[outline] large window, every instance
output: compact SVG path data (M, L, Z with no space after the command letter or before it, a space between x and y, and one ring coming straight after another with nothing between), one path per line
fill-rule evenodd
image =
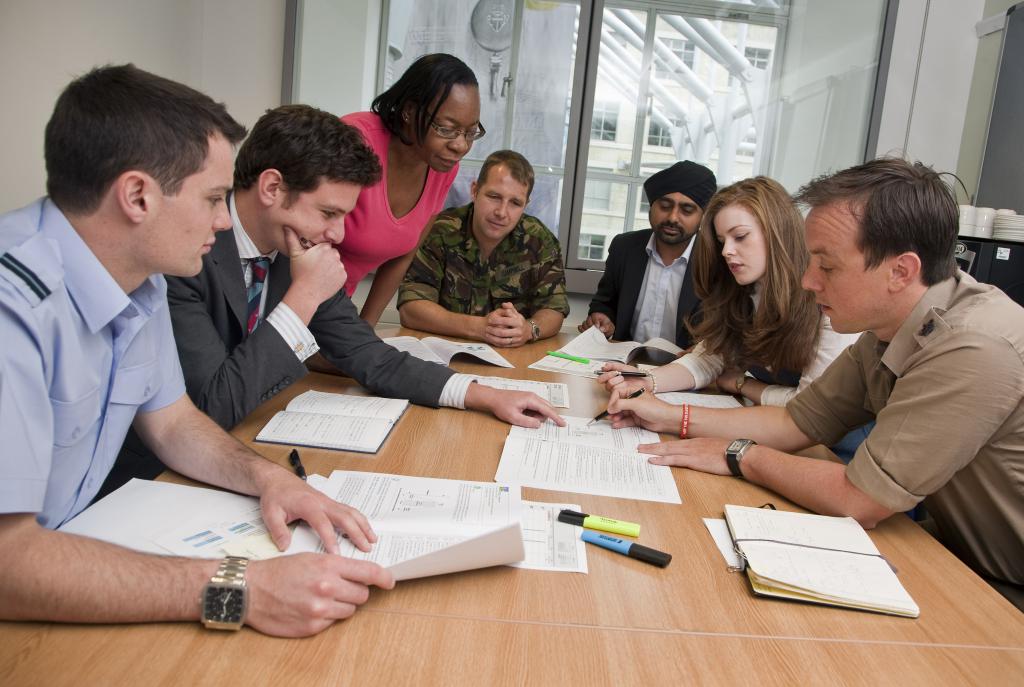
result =
M420 54L443 51L457 55L473 68L481 84L482 120L488 132L463 161L448 204L466 203L469 185L487 153L507 147L524 153L537 170L537 184L526 212L541 218L561 239L569 268L601 270L605 248L616 234L648 226L642 184L648 176L684 158L709 166L722 186L758 173L774 177L791 191L818 174L863 160L887 0L680 0L670 3L659 0L545 0L384 0L378 91L388 85Z

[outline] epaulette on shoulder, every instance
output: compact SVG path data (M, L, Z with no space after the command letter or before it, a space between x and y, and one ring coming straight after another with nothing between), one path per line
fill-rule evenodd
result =
M7 252L0 256L0 277L4 278L28 300L32 307L37 306L51 294L51 289L39 276L35 271L11 252Z

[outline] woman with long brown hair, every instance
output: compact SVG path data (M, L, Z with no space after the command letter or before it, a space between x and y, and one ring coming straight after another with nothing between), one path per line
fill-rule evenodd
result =
M757 404L782 406L825 370L832 360L858 337L834 332L827 317L820 313L812 293L801 288L800 281L810 258L804 241L803 220L790 195L776 182L764 176L740 181L719 191L710 201L703 218L693 259L695 293L702 299L701 319L690 325L697 346L690 353L653 371L652 375L629 383L634 388L642 385L650 391L695 390L715 384L724 392L739 394ZM617 372L634 368L612 362L600 378L610 389L626 382Z

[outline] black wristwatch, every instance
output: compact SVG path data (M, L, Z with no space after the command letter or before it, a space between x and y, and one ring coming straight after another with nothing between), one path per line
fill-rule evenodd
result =
M730 471L733 476L742 478L743 474L740 468L740 463L743 457L750 447L757 444L753 440L747 439L736 439L729 444L725 452L726 463Z

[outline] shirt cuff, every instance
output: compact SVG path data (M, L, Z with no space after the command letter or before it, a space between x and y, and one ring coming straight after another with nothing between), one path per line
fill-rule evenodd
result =
M442 390L438 403L439 406L461 409L465 409L465 400L469 386L476 378L472 375L456 373L449 378Z
M319 346L312 334L290 307L281 301L265 319L265 322L270 324L274 327L296 355L299 362L303 362L319 350Z
M781 385L768 385L762 390L761 399L761 405L783 407L787 405L789 401L797 395L798 391L797 387Z

